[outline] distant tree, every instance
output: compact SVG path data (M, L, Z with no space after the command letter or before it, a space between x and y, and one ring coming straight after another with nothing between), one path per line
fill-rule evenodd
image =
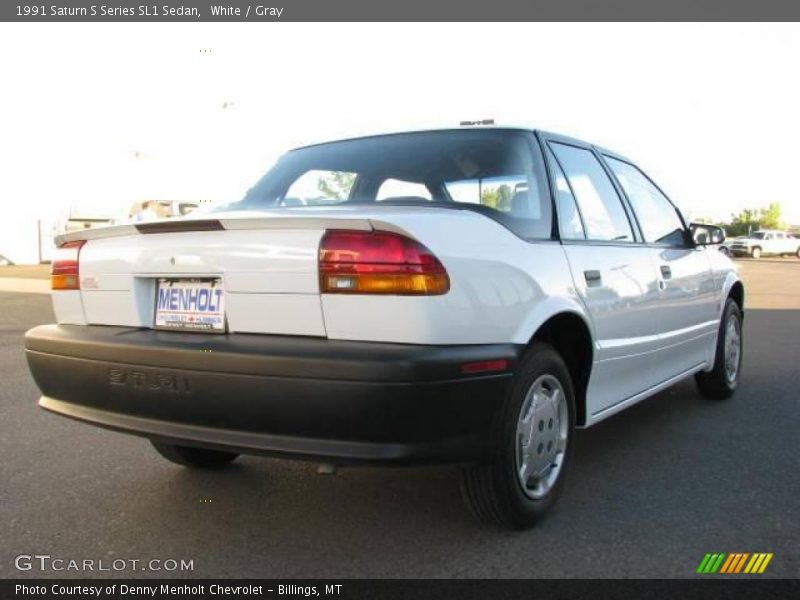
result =
M732 215L730 222L723 226L727 231L728 235L734 237L748 234L749 231L758 229L759 225L758 218L758 211L754 209L744 209L737 215Z
M726 230L728 235L733 237L737 236L746 235L751 231L762 229L782 229L781 214L781 207L779 203L772 203L765 209L744 209L738 214L731 216L731 221L722 225Z
M505 211L510 210L511 199L514 194L510 186L506 184L502 184L497 187L484 187L481 191L481 204L498 210Z
M343 200L347 198L355 180L356 175L352 173L337 171L332 171L325 175L320 177L318 181L318 188L324 194L326 198L333 198Z
M493 208L497 208L498 204L498 188L493 188L486 187L481 190L481 196L480 201L482 205L487 206Z
M781 218L781 208L780 203L770 203L769 208L761 210L761 218L760 227L767 229L783 229L783 224Z

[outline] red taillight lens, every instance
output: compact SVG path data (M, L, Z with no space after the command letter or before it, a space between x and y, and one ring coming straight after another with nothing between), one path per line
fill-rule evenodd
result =
M80 249L85 243L85 239L80 241L68 242L60 246L56 251L51 267L51 288L54 290L76 290L80 289L79 276L79 255Z
M442 263L422 244L397 233L378 231L358 231L330 230L325 233L320 243L320 285L322 293L385 294L400 295L439 295L447 293L450 286L449 277Z

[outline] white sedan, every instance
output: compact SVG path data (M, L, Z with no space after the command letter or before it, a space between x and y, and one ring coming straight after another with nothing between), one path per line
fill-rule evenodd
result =
M464 128L367 137L300 148L287 153L240 201L189 218L81 231L62 236L52 271L53 302L58 323L34 328L26 336L27 357L45 409L92 424L147 437L164 457L186 466L221 467L242 453L299 457L329 464L450 462L464 464L464 496L477 517L515 528L529 527L555 502L570 464L575 427L589 427L683 379L694 376L703 396L729 398L740 381L744 289L729 258L704 245L722 243L725 234L713 226L689 226L661 190L633 162L597 146L545 132L506 128Z

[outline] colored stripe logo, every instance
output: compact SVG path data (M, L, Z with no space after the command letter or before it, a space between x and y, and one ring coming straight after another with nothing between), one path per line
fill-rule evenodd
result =
M700 574L759 574L764 573L767 566L773 557L773 553L707 553L698 567L696 572Z

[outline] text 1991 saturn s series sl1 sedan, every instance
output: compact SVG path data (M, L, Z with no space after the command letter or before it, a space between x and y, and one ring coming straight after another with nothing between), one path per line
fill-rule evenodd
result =
M694 376L701 392L710 398L728 398L737 387L742 354L743 287L729 258L705 248L725 238L720 228L688 225L663 192L632 162L607 150L562 136L522 129L473 127L366 137L300 148L285 155L240 201L190 218L88 230L64 235L52 267L53 302L58 324L36 327L26 334L27 357L45 409L89 423L147 437L162 455L179 464L204 467L226 464L240 453L290 456L337 464L451 462L464 464L463 494L476 516L516 528L529 526L552 505L561 489L573 449L573 428L588 427L686 377Z

